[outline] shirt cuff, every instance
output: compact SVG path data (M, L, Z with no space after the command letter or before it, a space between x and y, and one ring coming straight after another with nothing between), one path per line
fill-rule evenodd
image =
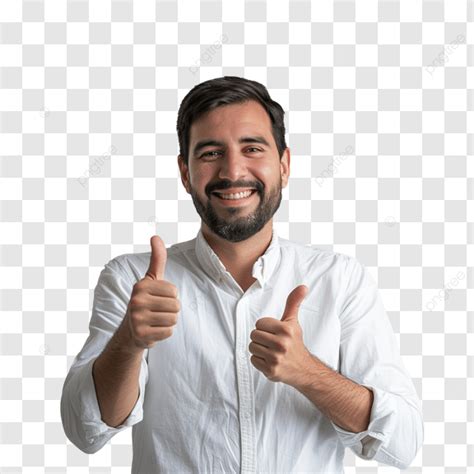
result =
M391 395L383 390L370 385L360 384L373 391L373 402L371 412L370 421L367 430L356 433L344 430L331 420L331 422L338 435L340 440L344 446L352 449L357 455L363 459L370 460L374 458L381 447L387 445L391 437L395 427L396 419L396 404Z
M147 363L142 359L139 380L139 396L131 412L125 421L120 425L116 427L110 426L102 420L92 373L92 367L95 359L91 359L83 368L83 376L77 391L80 395L79 406L85 434L89 444L93 444L97 442L99 438L105 438L104 443L114 435L128 427L137 423L143 419L143 402L145 390L146 377L145 376L146 372L142 365Z

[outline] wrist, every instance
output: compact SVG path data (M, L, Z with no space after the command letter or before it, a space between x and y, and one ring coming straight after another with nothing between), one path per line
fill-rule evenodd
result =
M304 369L299 379L297 384L295 384L295 388L299 391L303 393L309 389L313 389L316 381L321 378L321 376L328 367L318 358L308 351L308 356L304 365Z
M137 346L135 343L130 329L128 317L128 311L122 322L116 331L113 337L113 345L115 349L124 352L132 354L143 354L144 348Z

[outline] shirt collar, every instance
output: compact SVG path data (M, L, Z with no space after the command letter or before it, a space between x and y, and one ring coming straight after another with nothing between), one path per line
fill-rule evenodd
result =
M220 259L210 246L204 236L200 227L195 240L195 248L196 256L203 270L212 278L217 281L226 278L226 274L230 274L226 269ZM264 253L255 262L252 269L252 276L258 280L261 286L268 282L280 259L280 244L276 229L272 226L272 238L269 245Z

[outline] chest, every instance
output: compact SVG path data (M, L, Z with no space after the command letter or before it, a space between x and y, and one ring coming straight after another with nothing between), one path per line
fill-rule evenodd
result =
M236 358L250 358L248 347L251 341L250 334L259 319L265 317L281 319L286 303L287 285L278 285L246 294L238 298L217 287L201 287L194 286L192 291L183 285L179 290L181 306L177 325L171 337L159 342L149 351L148 360L150 368L173 377L179 375L198 386L204 383L209 384L209 380L223 380L233 373ZM312 285L309 293L299 308L298 321L302 329L304 343L309 351L337 371L339 362L340 324L336 309L334 290L323 278L316 284Z

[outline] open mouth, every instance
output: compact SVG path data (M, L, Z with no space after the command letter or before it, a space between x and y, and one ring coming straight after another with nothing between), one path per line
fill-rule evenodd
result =
M211 194L224 204L230 204L234 205L243 203L250 200L251 197L255 194L256 190L250 190L238 193L228 194L224 192L212 192Z

